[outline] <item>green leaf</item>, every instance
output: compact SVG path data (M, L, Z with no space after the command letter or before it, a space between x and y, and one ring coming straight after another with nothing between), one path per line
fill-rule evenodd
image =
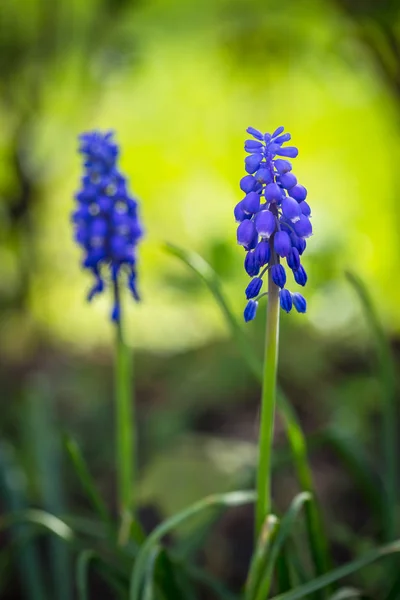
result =
M22 523L27 523L41 527L68 543L73 542L75 538L73 530L60 519L44 511L33 509L28 509L22 511L8 514L0 518L0 532L10 527L15 524Z
M24 416L22 423L27 453L32 462L30 466L35 475L38 485L42 505L45 511L57 516L65 512L67 501L63 483L61 442L56 420L53 398L47 381L41 375L36 375L29 380L25 394L26 402ZM48 563L52 582L52 597L56 600L71 600L73 595L72 584L72 558L67 547L56 538L50 538L48 543L50 547Z
M130 588L130 600L139 600L141 594L145 572L147 568L147 564L150 559L153 548L158 545L161 540L165 535L188 519L193 517L204 511L217 506L231 507L232 506L238 506L255 501L255 493L252 491L238 491L225 494L217 494L209 496L192 505L186 509L174 515L159 525L148 537L141 549L135 562L132 572Z
M288 510L282 518L276 537L271 546L265 560L262 578L254 596L249 600L264 600L268 597L272 581L274 569L277 559L283 548L286 541L292 533L298 516L300 511L304 505L312 500L311 495L307 492L302 492L294 498Z
M108 584L110 588L114 590L118 597L122 599L126 599L126 586L117 577L113 571L96 552L90 549L85 549L78 555L76 571L76 582L78 594L78 600L89 600L89 572L90 564L92 563L97 566L97 570L104 581Z
M374 339L377 357L378 371L383 393L383 428L382 435L383 455L382 459L386 506L383 513L385 538L389 540L395 538L396 526L396 513L398 486L397 428L396 391L396 368L393 358L390 345L379 319L378 314L374 307L366 287L360 278L353 273L346 273L348 279L355 290L361 302L365 315L366 320Z
M254 598L263 572L267 556L270 551L271 545L277 533L279 526L279 521L275 515L268 515L265 520L258 539L255 550L253 554L249 570L245 588L245 596L246 600L250 600Z
M93 508L98 515L100 519L106 526L109 531L113 533L113 526L112 519L99 493L77 443L73 438L66 434L64 437L64 444L69 457L84 491Z
M76 578L76 582L79 600L89 600L88 574L90 562L96 559L96 554L91 550L85 550L80 553L77 559Z
M150 551L146 569L144 581L143 596L143 600L154 600L155 596L155 576L155 567L159 554L161 550L161 547L157 545Z
M328 544L321 517L311 471L308 461L307 445L306 440L295 413L282 391L278 389L277 400L277 406L282 419L291 449L297 477L302 490L310 492L315 500L306 507L306 518L308 537L316 573L321 574L327 571L330 567ZM218 276L209 264L195 252L188 251L171 244L165 244L166 251L181 260L195 272L204 282L213 295L225 318L232 335L236 342L249 369L261 384L263 375L262 362L249 341L243 329L238 323L229 306L223 293Z
M272 600L299 600L303 598L308 598L309 594L325 588L331 584L357 572L363 568L381 559L392 555L392 554L400 552L400 540L384 545L371 551L364 556L319 577L284 594L280 594L272 598Z
M286 543L280 555L278 556L276 568L277 574L277 581L278 591L281 593L288 591L293 588L292 582L289 559L288 554L286 550Z
M0 555L0 573L1 589L6 582L8 573L12 572L8 567L12 552L17 567L23 593L26 600L46 600L47 595L45 587L44 574L41 567L40 552L33 539L34 535L33 528L24 524L15 524L12 528L10 541ZM17 511L26 510L28 503L25 476L16 460L14 449L3 441L0 445L0 495L4 509L8 511Z

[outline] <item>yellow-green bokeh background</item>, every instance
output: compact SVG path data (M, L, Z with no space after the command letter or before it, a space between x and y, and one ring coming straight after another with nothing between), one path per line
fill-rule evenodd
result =
M174 281L187 275L180 264L161 250L165 240L198 251L218 267L236 313L243 311L243 292L247 278L242 268L243 253L236 245L232 209L240 197L238 182L243 173L245 128L249 125L268 131L284 124L300 151L293 170L308 190L313 213L314 235L309 241L305 264L310 276L306 292L310 307L305 321L330 336L352 325L357 307L342 277L345 269L355 270L367 281L388 327L397 332L400 325L398 270L399 257L397 177L400 154L397 104L371 55L358 38L357 26L332 2L304 1L276 4L272 2L209 0L202 2L175 0L128 3L116 19L110 11L110 26L99 28L98 48L91 54L85 52L85 37L97 27L92 24L101 2L66 3L55 19L60 39L55 56L24 65L10 78L19 102L0 105L1 154L0 180L7 195L19 184L8 159L18 119L19 107L29 105L30 81L37 81L40 96L26 132L24 165L34 176L39 197L32 209L33 237L25 251L33 256L29 293L29 320L19 321L9 311L1 323L1 333L10 350L20 351L19 340L38 327L63 343L85 347L106 343L111 335L108 319L110 300L105 294L88 306L84 299L91 280L79 267L81 255L72 240L70 218L81 169L75 141L80 131L93 128L114 129L122 152L122 167L129 175L131 187L140 200L146 235L140 248L139 279L143 301L138 307L128 300L129 342L137 347L166 350L196 346L213 337L225 335L225 328L211 298L200 288L192 295ZM39 1L20 2L24 13L11 4L2 8L4 21L40 46L41 36L46 36ZM11 294L18 277L17 260L21 247L9 243L6 230L0 250L0 293Z

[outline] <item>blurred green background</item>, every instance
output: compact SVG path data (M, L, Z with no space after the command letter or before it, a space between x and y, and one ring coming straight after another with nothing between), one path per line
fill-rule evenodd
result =
M126 297L126 338L135 353L139 411L141 499L165 515L210 492L229 489L255 460L259 390L230 339L225 323L208 291L185 266L162 249L166 241L197 251L217 270L233 310L239 317L244 307L243 251L236 245L233 207L241 196L238 183L243 174L245 128L250 125L266 131L284 125L301 151L293 170L308 189L315 234L309 241L304 264L309 274L307 315L282 315L280 380L311 437L328 424L374 449L380 400L374 373L374 357L359 302L343 275L348 268L365 279L396 352L400 322L398 165L400 158L400 14L398 1L383 0L201 0L6 0L0 4L0 358L2 456L6 471L19 475L11 487L3 481L2 508L25 502L61 513L85 506L70 470L63 464L58 432L67 430L77 438L108 501L114 503L112 368L112 328L109 321L110 299L106 293L89 305L84 299L91 282L80 267L81 253L73 243L70 216L81 170L76 135L91 128L114 129L122 150L122 165L140 202L146 236L140 248L139 278L142 303L138 306ZM320 452L314 461L320 493L330 501L326 512L343 509L343 524L335 533L339 544L346 528L366 526L348 496L354 493L332 456ZM283 474L275 494L285 503L295 487L289 473ZM263 318L245 327L262 353ZM5 579L5 590L19 588Z

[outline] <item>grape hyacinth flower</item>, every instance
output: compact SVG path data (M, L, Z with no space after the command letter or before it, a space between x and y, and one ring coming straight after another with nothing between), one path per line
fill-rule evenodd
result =
M281 261L285 260L288 268L292 271L295 282L303 287L307 281L307 275L300 259L306 248L306 238L312 235L311 210L306 200L307 194L306 188L298 183L296 176L292 173L292 165L288 158L294 159L298 154L297 147L283 145L291 139L290 134L284 132L284 127L279 127L271 135L250 127L246 130L254 139L245 140L245 150L249 155L245 158L245 169L247 173L240 181L240 187L246 196L235 206L234 215L238 223L237 242L244 247L246 254L244 265L247 273L252 279L246 289L247 304L244 315L246 322L255 318L259 299L264 294L258 295L263 285L263 277L267 271L271 271L272 282L280 288L280 307L288 313L294 307L300 313L306 312L306 301L302 295L297 292L293 294L285 288L286 282L286 270Z
M119 323L121 312L119 286L122 281L126 283L135 300L139 300L136 283L136 248L143 231L139 220L137 202L129 193L126 179L117 167L119 149L113 138L113 132L90 131L79 136L80 145L79 151L84 157L84 172L81 182L81 188L75 196L77 207L72 216L75 229L75 240L84 250L83 266L93 274L95 282L88 295L89 301L104 290L106 282L111 281L114 295L114 304L111 318L114 322Z

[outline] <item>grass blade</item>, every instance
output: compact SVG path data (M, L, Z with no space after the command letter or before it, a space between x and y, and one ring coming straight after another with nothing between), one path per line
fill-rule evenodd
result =
M279 521L275 515L268 515L264 522L263 526L260 533L252 559L249 570L245 588L245 599L248 600L255 598L256 591L261 578L265 563L266 557L270 551L271 545L277 533L279 526Z
M32 466L37 477L39 492L43 506L46 511L55 515L59 515L65 512L66 497L63 484L62 469L62 457L60 440L58 431L56 427L53 401L51 397L51 392L46 381L39 376L31 378L26 394L26 409L24 416L25 437L29 454L32 458ZM49 538L50 552L49 560L52 580L53 596L55 600L72 600L72 584L71 559L68 548L57 538Z
M310 493L316 501L306 506L306 520L309 542L316 573L321 574L327 571L330 567L330 561L327 538L324 530L323 523L317 501L311 470L308 461L307 445L305 437L294 411L282 391L278 389L277 402L277 408L282 418L292 453L297 477L302 490ZM222 312L247 365L258 381L262 384L263 370L262 362L249 341L244 331L233 314L223 294L218 276L209 264L195 252L187 251L177 246L170 244L165 244L166 251L172 255L178 258L194 271L199 278L203 280L214 297Z
M48 531L64 541L69 543L75 541L75 536L73 530L60 519L53 515L44 511L35 509L28 509L17 512L8 514L0 518L0 531L3 531L16 524L26 523L38 526Z
M143 600L154 600L155 596L155 566L161 550L161 547L157 545L158 546L153 547L150 552L144 579Z
M78 600L89 600L88 572L90 566L90 562L96 558L96 554L91 550L85 550L80 553L77 559L76 577L76 581L78 596Z
M158 545L161 540L165 535L185 521L202 512L216 506L226 506L224 507L239 506L249 503L254 502L256 497L254 491L239 491L222 494L217 494L206 497L166 520L153 530L143 545L139 553L132 571L130 590L130 600L140 600L144 576L149 558L154 547Z
M279 592L282 593L288 591L293 588L292 582L289 559L288 555L286 551L286 545L285 545L282 552L278 557L277 562L277 583Z
M353 273L347 273L347 278L355 290L361 302L367 322L373 336L376 348L379 376L382 388L384 405L383 412L383 427L382 436L383 448L384 480L386 507L384 513L384 533L387 540L394 539L396 530L396 507L398 487L397 473L398 469L397 450L397 422L396 399L396 369L392 355L391 348L367 290L361 279Z
M64 435L64 444L72 464L89 501L101 520L112 533L113 531L113 526L111 517L104 502L99 493L77 443L74 439L67 435Z
M12 523L11 542L16 552L18 571L24 598L28 600L46 600L46 595L43 574L41 567L39 552L33 540L33 532L31 527L25 524L16 522ZM22 511L27 509L26 484L25 478L15 460L13 449L2 442L0 449L0 495L5 508L10 511ZM3 550L1 563L7 565L8 552ZM22 548L20 540L26 540Z
M314 592L321 590L338 581L357 572L363 568L379 560L394 554L400 552L400 540L396 541L375 549L371 551L364 556L312 580L287 593L274 596L271 600L299 600L303 598L307 598Z
M264 600L268 598L273 576L274 569L277 559L283 548L285 543L291 534L299 513L305 504L311 501L311 495L307 492L302 492L294 498L288 510L282 518L280 526L275 539L267 555L264 565L264 573L256 592L255 596L253 596L254 600Z

